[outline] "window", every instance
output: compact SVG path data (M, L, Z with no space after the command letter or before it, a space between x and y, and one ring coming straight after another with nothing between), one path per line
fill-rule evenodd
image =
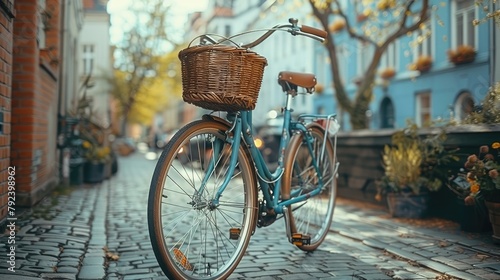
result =
M395 119L394 108L391 98L386 97L382 100L380 108L381 128L394 128Z
M475 103L474 105L474 100L470 92L465 91L465 92L460 93L458 97L455 102L453 109L454 112L454 116L459 122L464 120L474 109Z
M94 45L88 44L84 45L83 46L83 73L86 75L91 74L93 69L94 55Z
M45 31L46 27L45 23L47 19L47 14L45 10L46 8L46 4L45 0L38 0L38 8L37 19L38 23L37 34L37 41L39 49L44 49L46 46L46 36Z
M363 75L366 70L371 62L372 60L374 51L372 46L368 44L359 42L359 46L357 49L357 74L359 75Z
M233 0L217 0L215 4L216 7L220 7L231 8L233 7Z
M4 133L4 113L2 112L0 112L0 135Z
M382 69L387 68L393 68L394 70L398 70L397 67L398 63L397 59L397 55L398 51L397 52L396 42L390 44L385 52L382 57L380 62L380 66Z
M351 81L348 81L350 70L350 63L352 60L352 55L350 46L346 43L341 45L340 45L337 52L338 62L340 74L343 84L347 84ZM328 61L328 65L330 66L330 61Z
M425 25L420 28L413 33L413 40L411 46L414 50L413 55L414 53L414 59L416 59L420 56L432 56L433 54L432 46L433 38L432 34L433 28L432 23L430 20L425 23ZM419 20L415 17L415 21Z
M476 6L473 1L467 0L455 0L453 3L454 18L452 24L452 36L453 40L452 43L454 48L460 45L469 45L475 47L476 45L476 32L472 22L476 17Z
M429 126L431 121L431 93L429 92L423 92L416 95L416 124L420 126Z
M328 57L328 55L325 50L315 51L316 66L316 70L315 71L318 83L323 85L326 86L326 81L329 80L327 76L328 71L327 70L327 66L329 69L330 65L330 61Z

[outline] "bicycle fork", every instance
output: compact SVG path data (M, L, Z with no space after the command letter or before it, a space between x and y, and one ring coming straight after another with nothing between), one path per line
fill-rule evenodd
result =
M230 180L232 177L236 168L241 140L241 135L242 127L240 118L236 118L234 126L226 132L226 140L214 140L212 158L209 163L206 172L199 189L195 191L193 198L193 203L199 201L199 208L207 207L211 210L216 209L219 205L219 201L222 194L228 185ZM224 153L221 141L229 143L234 146L231 149L229 164L224 180L211 200L203 203L202 200L203 193L209 179L214 172L217 164L216 159L219 159L220 155L223 151ZM233 136L229 137L232 131Z

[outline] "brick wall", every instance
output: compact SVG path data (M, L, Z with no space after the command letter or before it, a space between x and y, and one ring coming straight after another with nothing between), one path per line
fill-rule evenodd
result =
M17 0L14 5L17 12L14 24L14 42L12 96L11 165L16 166L17 172L17 183L16 206L32 206L48 193L57 182L58 175L55 138L57 122L58 86L57 76L59 57L59 33L61 0L46 0L45 10L41 10L37 0ZM45 26L45 46L38 35L39 33L40 17L43 13L49 15L44 22Z
M7 169L10 164L10 160L11 108L12 56L13 19L14 13L13 7L11 5L13 1L3 1L6 2L5 7L0 8L1 12L0 13L0 225L6 220L7 210L8 176Z

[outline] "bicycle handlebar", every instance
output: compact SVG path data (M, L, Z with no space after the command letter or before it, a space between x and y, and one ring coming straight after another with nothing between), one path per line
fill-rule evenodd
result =
M298 20L290 18L289 20L290 24L284 24L275 26L269 30L264 34L253 42L245 44L240 47L247 48L252 48L260 44L276 31L288 28L287 32L291 33L293 35L301 35L323 42L327 37L327 33L326 31L309 26L303 25L298 27Z
M310 26L302 25L300 29L302 32L317 36L318 37L322 38L323 40L327 38L327 32L323 30L315 28Z

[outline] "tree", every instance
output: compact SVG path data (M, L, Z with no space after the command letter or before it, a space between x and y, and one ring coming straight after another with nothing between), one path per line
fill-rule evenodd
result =
M152 123L154 116L170 105L172 101L180 99L182 91L182 86L180 74L181 70L179 60L177 56L181 46L172 51L156 59L158 63L155 76L146 78L142 85L134 93L133 103L128 99L132 93L129 89L130 81L127 77L130 73L117 69L114 72L114 76L112 80L113 86L112 94L123 111L127 106L131 106L126 116L126 123L136 123L148 126Z
M167 102L169 91L165 88L166 84L162 82L169 76L162 65L165 60L164 56L175 44L167 35L167 18L171 7L162 0L142 0L133 2L130 12L122 15L127 18L124 22L122 39L115 47L115 69L110 81L113 86L112 94L118 106L118 110L121 117L121 126L122 134L126 134L126 125L130 123L139 123L149 125L154 115L164 107Z
M429 19L430 9L428 0L407 0L403 1L389 0L370 1L360 0L349 1L358 17L352 17L341 4L339 0L309 0L314 15L328 34L325 46L329 56L335 96L339 105L350 117L352 129L361 129L369 127L365 114L373 97L373 88L375 84L377 69L383 55L391 44L401 37L423 27L424 23ZM360 84L353 98L350 98L341 79L340 68L338 62L338 52L339 46L336 40L335 32L330 27L333 18L343 21L346 30L351 38L373 47L373 54L367 68L363 70L363 76ZM355 29L353 21L360 16L367 17L361 29Z
M496 24L500 25L500 4L497 4L496 0L475 0L475 4L481 8L485 14L484 16L474 20L473 23L475 26L493 19L496 23Z

